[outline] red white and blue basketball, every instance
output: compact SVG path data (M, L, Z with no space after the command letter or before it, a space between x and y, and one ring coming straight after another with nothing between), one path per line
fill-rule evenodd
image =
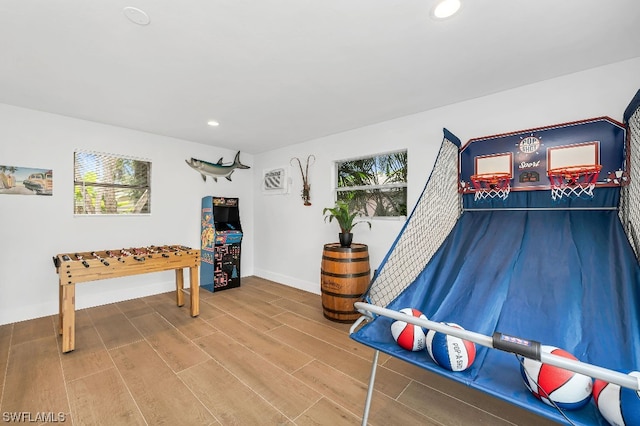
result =
M593 381L591 377L587 376L527 358L521 358L521 364L520 369L524 383L528 390L538 399L553 407L552 401L560 408L568 410L578 409L586 405L592 396ZM542 345L541 351L577 361L575 356L566 351L553 346Z
M394 339L400 347L410 351L419 351L425 348L425 332L422 327L402 321L396 319L391 326L391 331ZM408 315L426 320L428 318L418 310L413 308L403 308L398 312Z
M640 425L640 392L625 388L618 385L606 382L602 380L596 379L593 386L593 395L595 403L602 416L606 419L609 424L616 426L623 426ZM629 373L629 375L640 378L640 372L636 371Z
M465 370L472 365L475 359L476 351L476 347L474 343L463 339L442 333L430 329L427 334L427 351L432 359L440 366L451 371L457 372ZM443 323L449 326L463 330L463 328L457 324L453 323Z

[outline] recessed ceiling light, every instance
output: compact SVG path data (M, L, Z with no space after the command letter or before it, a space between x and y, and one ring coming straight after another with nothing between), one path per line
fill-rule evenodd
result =
M215 127L219 126L219 122L218 122L214 120L210 120L206 123L210 126Z
M150 19L148 15L143 10L133 7L124 7L123 12L128 19L134 23L141 25L147 25L150 23Z
M437 19L445 19L450 17L459 11L461 4L460 0L441 0L433 7L432 12L432 16Z

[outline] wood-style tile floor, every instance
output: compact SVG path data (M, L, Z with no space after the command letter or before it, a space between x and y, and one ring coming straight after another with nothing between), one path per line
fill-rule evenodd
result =
M188 306L177 308L173 292L76 311L76 350L62 355L57 330L57 315L0 326L0 422L52 423L82 425L357 425L361 423L373 351L347 337L349 325L332 322L323 317L320 296L255 277L245 277L240 288L211 293L201 289L200 317L190 318ZM381 353L369 421L370 425L544 425L553 423L510 405Z

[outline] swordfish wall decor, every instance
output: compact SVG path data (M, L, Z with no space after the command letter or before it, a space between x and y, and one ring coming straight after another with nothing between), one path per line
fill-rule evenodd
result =
M240 162L240 152L239 150L234 159L233 163L224 165L222 156L217 163L213 163L193 158L185 161L189 166L200 173L204 181L206 182L206 177L209 176L213 178L217 183L217 179L223 177L230 181L231 181L231 175L235 169L249 169L250 167L245 165Z

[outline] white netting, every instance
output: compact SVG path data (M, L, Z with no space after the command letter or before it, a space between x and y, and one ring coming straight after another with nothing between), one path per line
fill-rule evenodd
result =
M495 198L499 198L505 201L509 195L511 189L510 184L511 176L508 174L488 174L486 175L474 175L470 177L475 190L474 196L474 200L478 202Z
M495 198L499 198L505 201L508 197L510 192L510 186L508 185L503 188L494 188L480 191L476 191L474 195L474 200L480 202L485 200L489 200Z
M462 196L458 192L458 146L446 138L442 142L441 148L430 176L413 212L409 218L402 233L371 286L368 296L371 303L380 306L386 306L410 284L414 281L449 234L462 213Z
M576 167L568 169L549 170L548 175L550 181L552 200L557 201L563 198L593 198L593 190L596 185L598 176L602 167L600 164L593 166Z
M587 184L585 185L569 185L554 187L551 188L552 199L555 201L559 200L563 198L593 198L593 190L596 184Z
M640 108L638 108L629 119L627 125L627 132L629 156L629 163L626 168L629 174L629 183L621 188L621 194L619 214L620 219L625 229L628 238L634 250L637 258L639 254L638 247L640 243L638 232L640 232Z

